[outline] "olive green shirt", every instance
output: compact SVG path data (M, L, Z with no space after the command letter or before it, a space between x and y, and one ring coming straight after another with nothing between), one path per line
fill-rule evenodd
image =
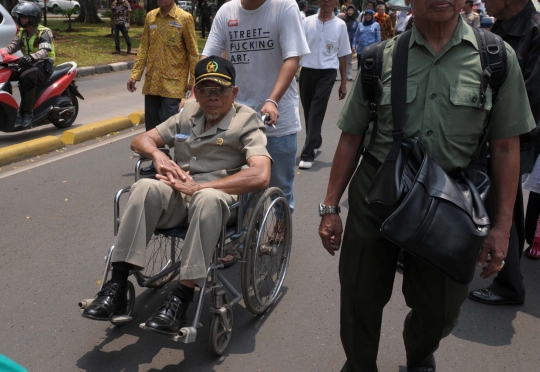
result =
M506 80L500 88L496 100L492 103L492 91L488 89L485 109L478 109L480 82L482 71L477 42L472 29L459 16L459 22L454 35L437 56L433 50L414 25L409 46L406 121L404 132L406 137L417 137L422 143L429 155L446 171L466 167L471 161L470 157L474 152L483 133L483 126L488 110L492 110L491 139L503 139L519 135L530 131L536 126L530 109L521 71L513 49L507 45L508 73ZM383 92L379 110L379 128L372 154L380 161L384 161L392 145L393 123L391 105L391 82L392 56L395 39L391 39L386 45L383 58ZM357 77L337 124L342 131L353 134L364 135L366 144L371 137L372 128L367 101L363 99L361 79Z
M182 111L156 127L161 137L168 146L175 148L175 159L177 163L183 170L188 171L195 181L201 183L209 182L230 176L239 171L247 164L247 159L253 156L265 156L271 159L266 147L267 139L265 133L265 127L261 119L255 111L245 105L234 103L224 118L208 130L204 131L206 119L204 113L196 101L187 101ZM177 134L185 136L175 136Z

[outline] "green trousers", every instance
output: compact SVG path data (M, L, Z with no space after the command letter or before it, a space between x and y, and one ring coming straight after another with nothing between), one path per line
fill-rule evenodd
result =
M368 205L365 198L377 169L366 162L362 162L349 185L349 201L350 207L346 224L339 266L341 289L341 338L347 360L341 372L370 372L377 371L377 358L383 309L391 297L400 248L383 237L380 231L382 223L391 213L391 209L375 205ZM403 335L406 352L409 359L413 364L421 363L437 350L441 339L448 336L457 323L461 305L465 301L468 291L467 286L460 285L452 281L420 259L405 253L402 290L407 306L411 309L405 320Z

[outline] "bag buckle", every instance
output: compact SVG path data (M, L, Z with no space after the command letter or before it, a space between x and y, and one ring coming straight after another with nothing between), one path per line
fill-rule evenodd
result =
M378 107L377 103L373 102L368 102L370 116L373 117L377 116L378 111Z
M375 65L375 60L372 58L366 58L364 61L364 68L367 70L371 70Z
M396 130L392 132L392 136L395 142L401 141L403 137L403 130Z

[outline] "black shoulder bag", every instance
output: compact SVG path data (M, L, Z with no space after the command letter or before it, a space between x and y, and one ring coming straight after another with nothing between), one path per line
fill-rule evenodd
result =
M447 173L430 158L417 138L404 138L403 131L405 125L408 48L411 32L407 31L398 38L394 47L394 63L392 68L391 95L394 125L393 146L374 178L366 199L369 204L379 203L394 206L394 211L382 224L381 231L384 236L410 253L422 259L456 282L466 285L472 280L478 255L490 229L490 221L484 206L484 202L490 187L489 179L484 171L491 113L488 113L484 126L485 130L468 168ZM502 82L506 67L505 45L491 33L480 36L483 45L479 44L483 66L487 64L482 73L479 108L484 108L487 86L498 87Z

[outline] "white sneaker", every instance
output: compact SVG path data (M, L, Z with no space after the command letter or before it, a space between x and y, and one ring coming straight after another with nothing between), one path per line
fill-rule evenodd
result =
M313 166L313 162L305 161L300 161L299 166L299 168L304 169L309 169Z

